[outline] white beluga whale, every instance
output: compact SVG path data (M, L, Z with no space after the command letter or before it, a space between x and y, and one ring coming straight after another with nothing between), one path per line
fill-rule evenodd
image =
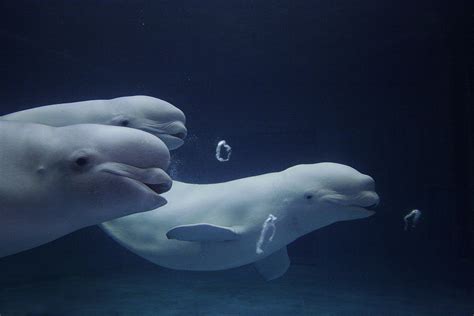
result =
M148 132L158 137L167 145L170 150L178 148L182 145L187 134L187 130L185 126L185 116L183 112L168 102L153 97L145 96L128 96L105 100L92 100L79 102L56 104L38 107L9 114L0 117L1 120L5 120L38 123L58 127L86 123L122 126L138 129Z
M57 128L38 124L0 121L0 257L6 256L41 245L81 228L137 212L147 211L165 205L166 201L160 194L170 189L172 183L170 178L163 170L168 167L170 158L168 148L161 140L148 133L134 129L103 125L83 124Z
M253 263L262 276L268 280L274 279L284 274L288 268L290 263L287 253L286 246L298 238L313 231L336 222L364 218L374 214L372 208L378 204L379 198L374 189L374 179L350 167L334 163L317 163L319 164L298 165L279 172L214 184L190 184L174 181L173 188L163 195L169 203L158 210L127 216L104 223L100 226L115 240L136 254L157 264L168 268L186 270L222 270Z

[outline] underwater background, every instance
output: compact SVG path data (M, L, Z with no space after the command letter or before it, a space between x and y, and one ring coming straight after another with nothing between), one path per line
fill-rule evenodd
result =
M213 183L281 170L297 164L329 161L346 164L374 178L381 202L374 216L362 220L337 223L303 236L288 247L292 265L283 278L265 283L250 266L220 272L188 272L163 269L125 250L97 227L83 229L46 245L18 254L0 259L0 314L63 315L386 315L472 315L474 311L474 217L472 96L474 32L472 3L460 1L308 1L102 1L0 1L0 79L0 115L41 105L144 94L167 100L185 112L189 134L183 146L172 153L171 175L178 180L195 183ZM215 158L215 146L223 138L233 147L230 162L220 163ZM424 214L415 230L404 231L403 216L416 207Z

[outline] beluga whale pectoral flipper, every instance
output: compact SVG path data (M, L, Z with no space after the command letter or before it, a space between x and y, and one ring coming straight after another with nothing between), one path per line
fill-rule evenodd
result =
M169 164L170 155L166 146L160 139L143 131L106 125L82 124L56 128L40 124L0 121L0 257L9 255L41 245L81 228L134 213L148 211L165 205L167 201L160 195L171 188L172 181L165 171Z
M163 195L169 203L158 210L127 216L104 223L100 226L115 240L128 249L140 256L162 266L174 269L204 271L229 269L247 264L253 264L259 273L268 281L282 276L291 264L287 252L286 246L303 235L336 222L364 218L374 214L373 208L378 204L379 198L374 189L374 180L352 168L344 165L332 163L321 163L294 166L283 171L216 184L190 184L174 181L172 189Z
M37 123L52 126L59 127L77 124L84 124L88 123L128 127L145 131L159 137L167 146L170 150L178 148L182 145L187 134L187 130L185 126L186 119L184 114L181 110L169 103L163 100L148 96L128 96L105 100L93 100L69 103L56 104L38 107L17 112L6 115L0 117L0 120L16 121Z
M225 227L204 223L199 223L201 224L183 225L177 226L168 231L166 235L168 239L173 239L185 241L225 241L236 240L239 238L239 234L231 227Z

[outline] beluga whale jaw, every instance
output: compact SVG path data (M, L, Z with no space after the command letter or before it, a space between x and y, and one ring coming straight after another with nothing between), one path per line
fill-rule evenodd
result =
M187 130L185 126L186 120L184 113L179 109L171 104L163 100L148 96L139 96L132 96L120 97L108 100L93 100L69 103L56 104L38 107L5 115L0 117L1 120L28 122L43 124L51 126L59 127L77 124L84 124L88 123L128 127L145 131L154 135L162 140L170 150L176 149L182 145L187 135Z
M290 264L286 246L298 238L313 231L337 222L364 218L374 214L373 208L378 204L379 198L375 190L373 179L348 166L332 163L317 163L319 164L298 165L279 172L214 184L190 184L174 181L172 189L163 195L168 200L168 204L155 211L131 215L104 223L101 226L112 238L131 251L156 264L172 269L204 271L228 269L252 263L263 277L268 280L278 278L286 272Z
M171 188L172 182L171 178L161 169L157 168L147 169L138 168L133 166L115 162L107 162L100 165L97 169L103 172L131 179L136 181L139 185L144 186L156 194L160 194L166 192ZM159 199L165 202L165 199L160 196L158 196Z
M0 245L0 257L20 252L46 243L81 228L137 212L149 211L165 205L167 201L162 194L171 188L171 179L164 171L169 165L169 152L165 144L158 138L139 130L104 125L82 124L56 128L40 124L0 121L0 145L3 149L0 154Z

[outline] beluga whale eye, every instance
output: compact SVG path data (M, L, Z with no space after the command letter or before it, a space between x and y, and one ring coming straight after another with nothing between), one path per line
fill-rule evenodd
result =
M88 150L81 149L73 153L69 158L69 163L71 168L77 171L83 171L89 169L95 160L94 157L94 153L93 153Z
M305 193L304 197L306 200L310 200L313 199L313 194L311 193Z
M86 156L82 156L77 158L76 157L75 164L80 167L84 167L84 166L88 165L89 161L89 160Z
M105 123L108 125L110 125L127 127L129 126L131 121L130 117L125 115L120 114L115 116L109 121Z

